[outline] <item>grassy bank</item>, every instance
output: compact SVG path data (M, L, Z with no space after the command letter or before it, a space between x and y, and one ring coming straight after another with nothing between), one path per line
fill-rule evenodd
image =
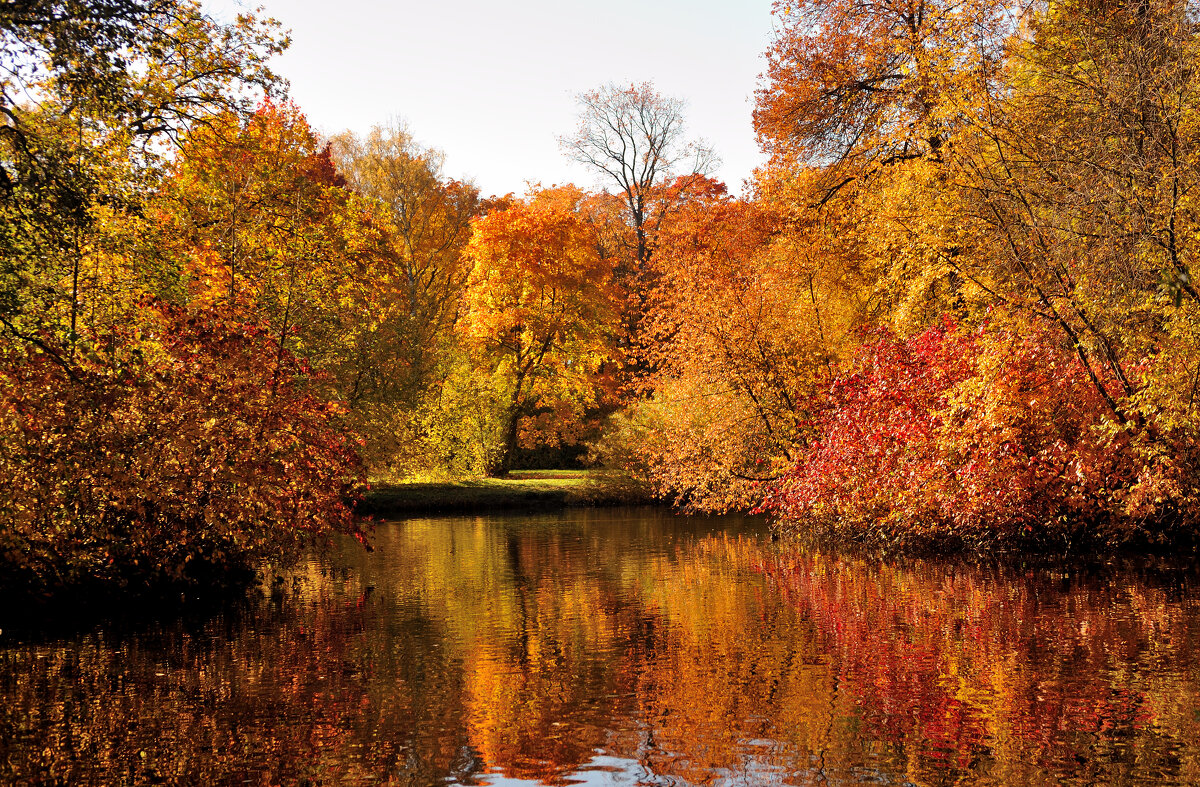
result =
M586 471L554 470L515 471L505 478L468 479L434 482L375 482L360 506L361 513L382 518L428 513L449 513L612 505L647 503L648 498L600 475Z

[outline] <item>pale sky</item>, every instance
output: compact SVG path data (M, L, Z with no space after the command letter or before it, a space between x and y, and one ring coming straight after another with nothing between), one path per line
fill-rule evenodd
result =
M609 83L652 82L661 93L686 100L689 136L703 137L724 161L717 174L734 192L762 159L751 128L753 97L771 32L770 0L515 0L506 3L495 0L251 0L204 0L207 10L226 20L240 8L260 5L293 32L293 47L275 62L276 70L291 82L291 96L318 130L332 134L347 128L360 132L397 118L405 123L419 143L445 152L447 176L473 180L485 194L522 193L527 180L549 184L571 182L588 188L601 184L590 172L564 158L556 138L573 132L577 123L576 94Z

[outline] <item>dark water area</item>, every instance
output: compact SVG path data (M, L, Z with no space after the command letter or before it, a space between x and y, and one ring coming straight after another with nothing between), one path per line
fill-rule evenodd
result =
M352 550L312 560L250 601L208 614L20 640L0 631L0 784L790 785L831 784L1200 784L1200 575L1190 567L1129 564L1089 569L981 567L961 562L871 560L772 543L761 521L679 517L655 510L616 509L529 515L419 519L380 525L373 554Z

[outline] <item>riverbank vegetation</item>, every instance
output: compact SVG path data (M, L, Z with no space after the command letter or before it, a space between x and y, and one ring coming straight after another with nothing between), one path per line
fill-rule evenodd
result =
M1017 3L781 1L753 118L767 159L738 198L710 176L714 154L685 135L683 105L646 85L608 86L582 95L579 129L561 139L564 152L594 169L602 189L556 186L490 198L442 173L441 157L399 126L320 138L268 66L288 40L276 22L249 15L218 24L192 0L25 0L0 10L0 475L10 491L0 502L0 553L7 585L41 591L79 583L195 582L218 571L287 559L340 531L365 537L352 509L366 477L500 477L519 467L588 465L692 510L762 509L777 514L781 528L878 543L998 544L1149 543L1190 537L1200 516L1197 391L1200 386L1200 293L1194 282L1200 178L1200 53L1194 8L1170 1Z
M503 477L464 478L433 481L404 479L398 482L374 481L359 506L360 511L375 517L391 518L421 514L536 510L640 504L649 504L654 501L646 488L630 486L624 479L597 471L577 470L515 470Z

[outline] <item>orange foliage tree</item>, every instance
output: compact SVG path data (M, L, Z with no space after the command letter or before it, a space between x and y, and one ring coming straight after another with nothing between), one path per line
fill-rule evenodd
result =
M789 469L812 436L814 410L833 375L863 309L855 293L861 273L840 247L835 223L789 221L786 203L765 182L757 200L732 199L719 182L708 180L689 186L693 196L677 205L671 222L660 231L653 266L656 285L650 292L636 352L645 370L639 381L645 395L610 420L611 429L596 448L607 464L621 464L650 483L658 493L694 508L716 510L754 506L762 497L761 483L778 478Z
M478 220L466 253L473 266L460 330L482 373L490 375L500 417L495 450L485 470L503 473L510 469L523 425L526 429L526 442L537 442L537 417L554 414L550 439L563 439L552 430L597 402L599 374L614 357L613 330L616 301L611 261L600 255L594 231L577 211L585 193L571 186L537 191L525 200L516 200Z
M447 400L464 398L447 394L445 380L460 373L461 362L455 324L461 314L470 266L462 252L471 235L471 221L482 208L477 189L471 184L444 177L441 152L420 147L403 127L375 127L365 137L346 133L332 139L332 155L351 188L362 197L385 231L379 262L371 269L369 280L388 294L374 300L370 311L373 328L358 345L349 397L356 417L370 438L365 455L373 470L406 475L438 469L466 471L470 463L452 459L453 448L444 437L447 423L459 420L444 407Z
M766 84L758 90L754 122L763 146L780 160L797 160L829 169L833 191L880 167L906 160L927 157L940 158L980 93L996 82L1003 62L1005 40L1013 25L1010 9L997 0L975 0L965 3L912 0L778 0L773 7L780 24L775 41L767 52Z
M200 303L226 303L250 320L267 324L283 348L299 354L322 373L330 395L346 401L353 421L366 439L365 454L374 466L388 466L403 444L404 414L417 405L457 309L465 277L459 257L475 199L472 189L452 184L445 187L418 162L415 167L426 174L428 225L447 219L455 225L445 230L427 226L428 239L418 238L410 225L421 220L419 206L402 213L368 189L368 194L354 193L335 167L330 146L320 144L301 113L292 106L267 103L245 121L228 115L189 136L161 200L165 238L187 262L175 289L177 298Z
M302 114L294 106L267 102L246 119L226 114L195 130L186 139L160 203L165 238L187 262L174 289L176 298L198 304L225 304L232 310L267 326L281 346L302 353L315 367L335 371L354 345L355 319L367 305L359 302L354 277L374 274L382 251L381 232L364 206L356 202L334 167L328 149L320 146ZM389 282L384 278L373 285L382 292Z

